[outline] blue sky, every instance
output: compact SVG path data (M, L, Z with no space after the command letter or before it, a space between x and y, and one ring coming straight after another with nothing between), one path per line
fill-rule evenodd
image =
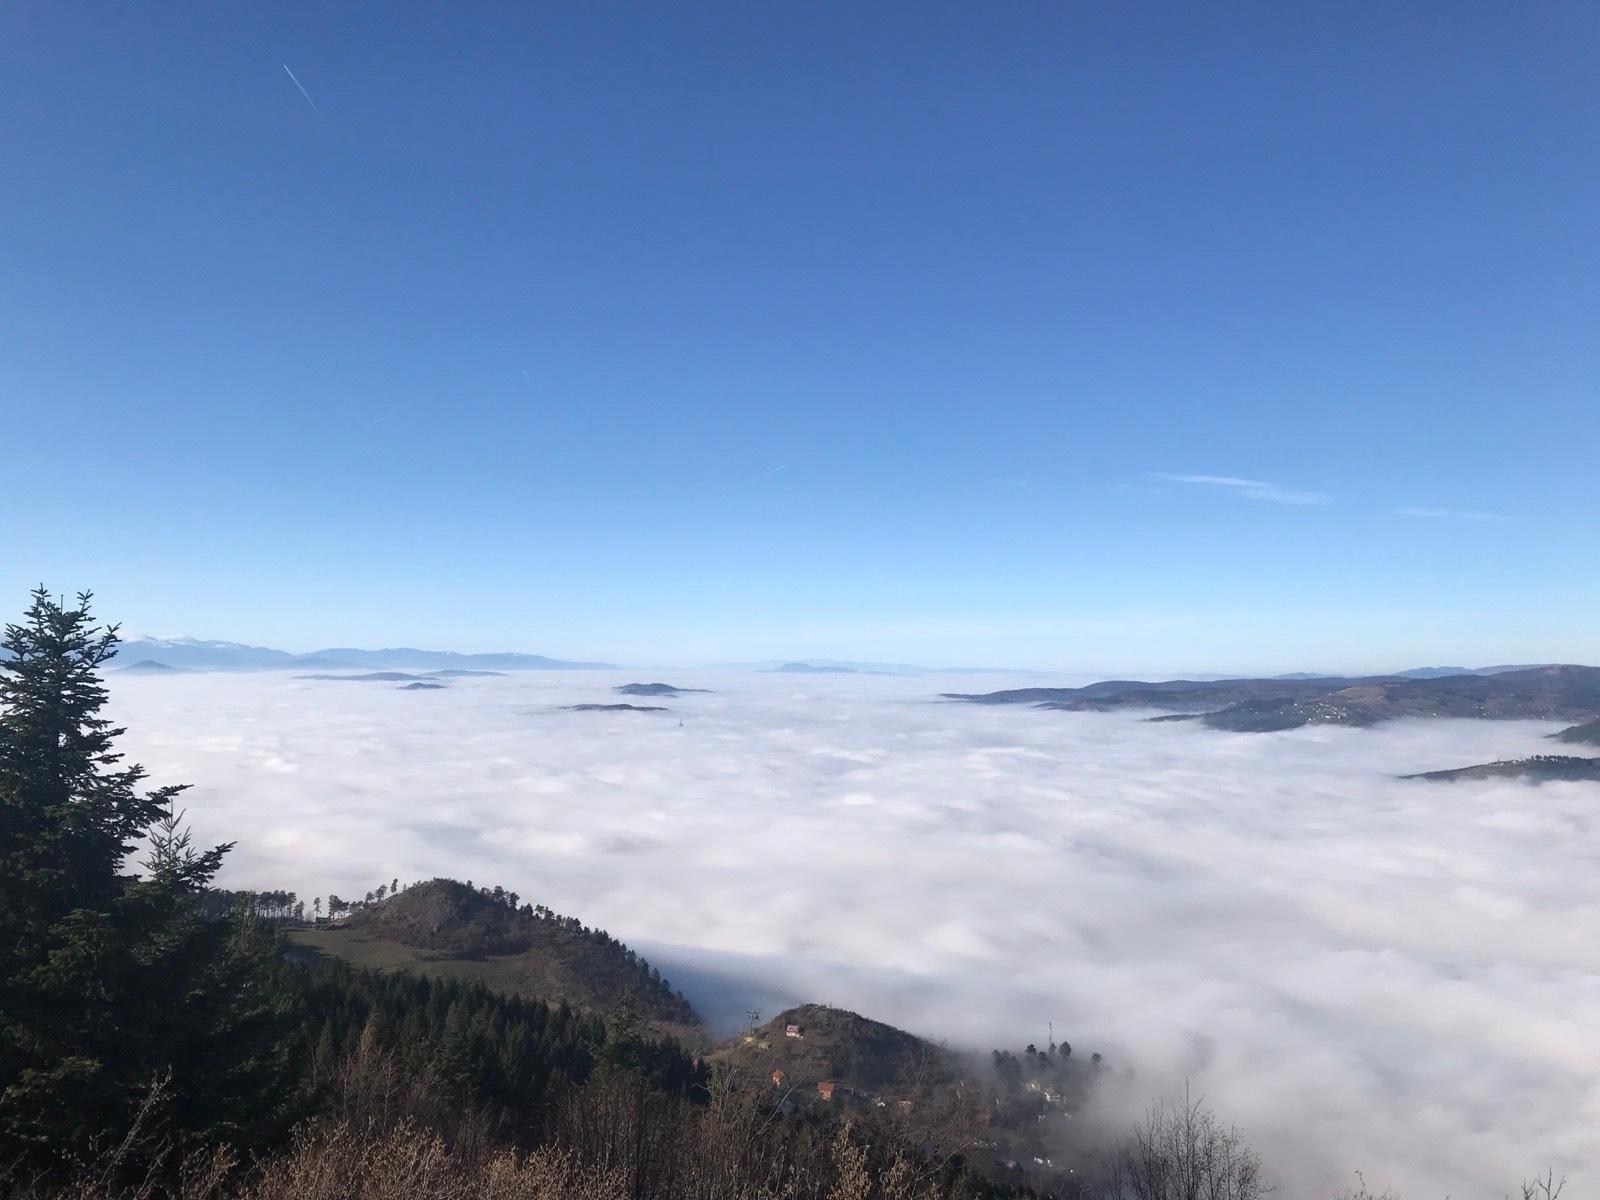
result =
M200 6L162 11L23 3L0 11L0 345L0 410L8 504L0 576L17 609L29 584L92 588L127 626L288 646L400 643L674 662L820 655L1107 670L1385 668L1434 661L1600 660L1597 470L1600 11L1591 6L1201 6L927 5Z

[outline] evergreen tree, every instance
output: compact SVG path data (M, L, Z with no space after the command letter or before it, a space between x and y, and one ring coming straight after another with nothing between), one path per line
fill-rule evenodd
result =
M436 1069L441 1078L454 1085L466 1087L477 1075L477 1042L472 1015L464 1001L458 1000L449 1005L435 1056Z
M85 592L70 606L36 590L23 623L6 627L0 658L0 1162L50 1164L74 1157L95 1140L117 1139L145 1091L158 1079L189 1133L232 1127L248 1107L273 1109L264 1092L274 1085L280 1064L274 1061L276 952L261 930L208 921L200 897L230 846L197 851L172 806L180 787L143 790L144 770L124 763L114 744L122 732L101 714L107 697L98 669L116 652L116 627L95 628ZM129 875L129 859L141 837L151 846L143 878Z

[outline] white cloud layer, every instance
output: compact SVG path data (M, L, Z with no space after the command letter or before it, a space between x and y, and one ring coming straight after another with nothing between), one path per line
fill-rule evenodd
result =
M1549 724L1426 722L1362 731L1321 727L1268 736L1219 734L1190 724L1143 724L1134 714L1075 714L937 703L937 679L676 675L716 694L669 699L673 714L562 712L560 705L612 698L610 674L538 674L455 682L446 692L404 692L383 683L309 683L268 675L117 679L113 699L130 751L160 783L190 781L189 816L203 839L237 839L225 882L351 896L385 881L443 874L501 884L604 927L648 952L691 997L715 1015L809 998L844 1005L933 1036L984 1047L1042 1040L1048 1020L1081 1051L1103 1050L1141 1101L1190 1079L1267 1154L1288 1196L1314 1196L1353 1183L1355 1170L1414 1199L1498 1196L1547 1160L1584 1196L1600 1189L1600 859L1594 786L1399 782L1395 774L1542 751Z

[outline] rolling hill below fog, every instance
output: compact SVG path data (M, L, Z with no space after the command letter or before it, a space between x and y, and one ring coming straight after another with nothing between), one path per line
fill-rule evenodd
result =
M1319 723L1362 727L1407 717L1589 721L1600 715L1600 668L1562 665L1479 674L1414 677L1237 679L1209 681L1107 681L1080 688L1024 688L981 694L945 693L946 699L983 704L1019 704L1065 711L1105 711L1146 708L1167 710L1173 714L1156 720L1198 720L1213 729L1265 733Z

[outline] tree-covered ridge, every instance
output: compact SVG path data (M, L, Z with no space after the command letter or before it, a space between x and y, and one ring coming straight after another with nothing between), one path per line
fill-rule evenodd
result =
M650 963L605 931L523 900L514 892L443 879L373 893L370 900L356 904L340 928L295 937L299 943L361 963L377 948L391 944L425 952L408 965L418 970L439 972L454 961L485 968L504 989L554 1001L564 1000L601 1013L629 1012L640 1020L680 1028L698 1026L698 1019L688 1002Z
M1600 719L1569 727L1552 736L1562 742L1581 744L1600 745Z
M1401 776L1405 779L1444 782L1506 778L1522 778L1536 783L1553 781L1590 782L1600 781L1600 757L1582 757L1558 755L1536 755L1514 760L1502 760L1460 768L1437 770Z
M683 1096L704 1085L704 1074L682 1048L669 1040L648 1038L594 1014L499 993L479 984L407 974L359 970L337 960L323 960L305 970L299 982L304 1057L313 1080L324 1084L351 1054L376 1049L388 1054L406 1077L427 1077L507 1111L531 1113L565 1086L586 1082L597 1065L634 1067L665 1092Z
M1422 678L1391 676L1356 678L1305 678L1143 681L1103 681L1079 688L1034 687L979 694L945 693L945 699L991 705L1025 705L1066 711L1165 710L1173 714L1156 720L1199 720L1211 728L1241 732L1270 732L1321 724L1365 727L1403 718L1523 719L1593 721L1600 712L1600 667L1553 665L1479 675L1469 674Z

